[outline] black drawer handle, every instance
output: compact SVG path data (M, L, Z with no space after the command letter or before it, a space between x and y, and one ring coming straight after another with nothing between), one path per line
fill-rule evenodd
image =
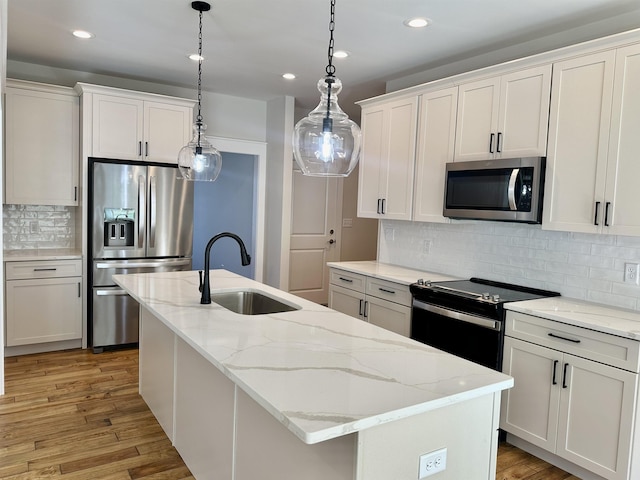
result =
M598 226L599 225L598 220L598 212L601 202L597 201L596 203L595 201L595 210L594 221L594 225Z
M346 278L342 277L339 277L340 280L348 283L353 283L353 280L351 279Z
M501 153L502 149L502 132L498 132L497 134L497 138L496 149L497 153Z
M552 380L552 384L555 385L557 384L556 377L557 366L559 362L558 360L555 360L553 364L553 371Z
M569 365L570 364L566 363L564 364L563 373L562 388L566 388L568 387L566 382L567 378L567 369Z
M58 269L56 268L34 268L34 271L55 271Z
M548 336L559 339L568 341L574 343L581 343L581 340L577 339L573 339L557 335L553 333L548 333Z
M610 226L609 223L609 208L611 204L611 202L606 202L605 205L605 214L604 225L606 226Z
M493 146L495 135L496 134L492 133L490 135L489 151L490 153L494 153Z
M382 288L379 287L379 291L390 294L396 294L396 292L394 291Z

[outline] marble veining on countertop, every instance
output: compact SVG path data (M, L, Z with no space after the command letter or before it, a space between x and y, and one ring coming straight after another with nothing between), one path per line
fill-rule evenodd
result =
M349 261L345 262L329 262L326 264L330 267L342 269L354 273L361 274L407 285L414 283L419 279L435 281L439 281L458 280L460 278L438 273L422 271L400 266L373 261Z
M50 249L26 249L4 250L3 253L3 261L29 261L52 260L82 259L82 253L80 248L52 248Z
M640 312L616 308L565 297L550 297L540 299L515 302L505 304L505 309L536 316L598 331L636 340L640 340Z
M212 293L227 290L252 289L278 298L303 308L292 312L253 316L236 314L216 304L201 306L197 271L125 275L114 275L115 281L180 337L243 390L305 443L316 443L509 388L514 384L511 377L446 353L360 320L224 270L211 270Z

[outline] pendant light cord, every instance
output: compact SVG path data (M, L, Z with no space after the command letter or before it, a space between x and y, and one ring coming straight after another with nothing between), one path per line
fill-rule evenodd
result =
M327 86L327 108L326 115L323 121L323 132L332 132L332 120L330 117L331 93L331 87L334 82L335 70L335 66L333 65L334 47L335 12L335 0L331 0L331 5L329 26L330 38L328 48L328 63L325 70L327 76L325 79Z
M201 9L199 12L199 34L198 39L199 43L198 50L198 73L197 94L198 110L196 120L197 125L202 125L201 103L202 97L201 87L202 81L202 60L203 62L202 53L202 21L203 13ZM200 146L200 133L198 136L198 146Z

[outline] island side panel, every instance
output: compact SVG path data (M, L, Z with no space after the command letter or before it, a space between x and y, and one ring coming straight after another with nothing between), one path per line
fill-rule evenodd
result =
M364 430L358 433L357 472L356 480L415 480L419 478L419 459L421 455L446 448L446 469L433 475L439 480L495 480L499 400L499 394L491 394Z
M235 480L286 480L290 479L303 480L355 480L356 434L351 434L314 444L306 444L297 437L239 388L236 386L236 453Z
M171 441L174 442L174 354L175 336L173 332L163 324L151 313L145 307L140 307L139 377L139 392Z
M181 339L176 338L176 381L175 404L175 446L196 479L232 480L233 476L233 462L235 395L233 383L208 361Z

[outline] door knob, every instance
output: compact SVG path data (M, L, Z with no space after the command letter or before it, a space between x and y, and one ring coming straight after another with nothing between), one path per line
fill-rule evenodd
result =
M330 239L328 243L331 244L333 244L337 242L333 239Z

